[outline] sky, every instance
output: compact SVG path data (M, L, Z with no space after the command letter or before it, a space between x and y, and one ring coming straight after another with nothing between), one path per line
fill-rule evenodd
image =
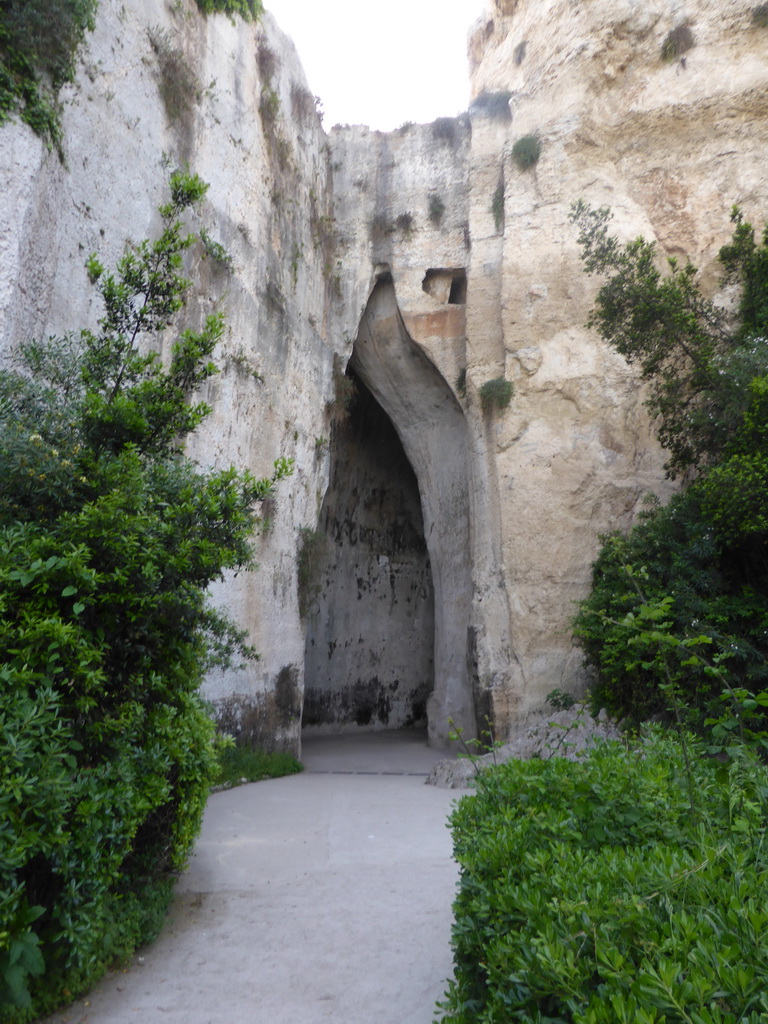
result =
M297 47L312 92L321 98L326 130L337 123L362 124L388 132L407 122L429 122L440 116L452 116L467 109L470 100L466 52L468 30L485 9L487 0L387 0L375 4L365 0L265 0L265 5Z

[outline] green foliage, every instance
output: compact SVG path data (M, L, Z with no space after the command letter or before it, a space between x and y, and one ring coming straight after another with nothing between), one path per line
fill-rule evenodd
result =
M87 31L93 30L98 0L5 0L0 7L0 125L16 114L50 145L55 145L61 154L62 137L57 97L61 86L74 80L77 56Z
M210 259L217 267L229 271L234 270L234 260L223 244L212 239L205 229L201 227L200 234L200 238L206 257Z
M465 366L458 373L455 383L455 389L459 395L463 398L466 396L467 381L467 370Z
M667 34L662 45L661 54L662 61L670 61L676 59L689 50L694 46L694 39L693 34L690 28L686 23L678 26Z
M237 15L247 21L258 19L263 12L263 5L261 0L196 0L198 6L204 14L223 13L227 14L231 17Z
M259 107L259 111L265 130L273 130L280 112L280 99L276 90L270 87L266 87L262 92Z
M753 230L734 210L734 240L719 253L728 280L742 285L737 321L733 322L701 295L690 263L663 279L654 264L655 247L640 239L624 247L606 233L608 211L592 212L580 205L575 208L587 270L613 272L600 291L591 321L609 343L630 360L637 359L650 386L649 408L661 419L660 438L671 453L670 472L697 471L697 477L665 507L649 507L629 535L608 537L594 566L592 594L581 605L574 627L595 674L594 702L636 720L662 712L680 714L699 729L708 719L722 717L722 695L732 706L734 693L760 694L768 681L768 346L764 332L768 326L768 237L756 244ZM758 702L749 729L756 743L768 723L764 708ZM741 717L729 710L734 727Z
M733 332L724 311L701 294L694 266L688 260L682 268L675 259L668 260L668 277L658 271L656 245L639 238L624 246L608 233L609 209L593 210L580 201L572 207L571 219L580 228L579 240L586 272L612 275L600 289L588 324L630 362L639 362L642 378L650 383L647 406L659 423L659 439L670 454L668 472L673 476L694 466L699 468L718 460L740 422L751 399L750 382L766 370L766 343L761 332L768 327L768 250L765 236L757 247L751 225L743 223L737 210L732 214L736 224L732 245L722 248L720 255L728 280L742 286L741 328Z
M558 688L555 688L548 693L546 697L546 702L556 710L567 710L575 705L576 699L569 693Z
M463 798L451 817L455 852L461 870L453 931L455 977L444 1005L443 1024L508 1024L531 1021L586 1024L759 1024L768 1014L768 956L763 942L768 916L760 895L768 879L768 856L763 839L768 792L768 775L744 753L728 767L706 759L696 745L687 764L682 744L657 731L632 752L615 743L599 745L583 760L513 761L479 773L476 795ZM692 789L697 799L692 813L689 796Z
M520 138L514 143L511 153L513 160L520 171L526 171L535 165L539 160L541 153L541 144L539 138L535 135L528 135Z
M760 27L768 27L768 3L763 3L752 9L752 19L755 24Z
M503 377L498 377L485 382L480 388L479 393L483 412L489 412L495 409L501 410L508 406L514 393L514 384Z
M290 754L283 752L275 752L269 753L231 742L217 744L216 752L216 767L214 782L217 789L231 788L247 782L256 782L297 773L303 770L303 766Z
M199 333L187 329L167 344L165 361L152 347L182 307L189 284L180 274L184 252L195 239L183 231L180 216L206 193L198 177L178 172L171 176L171 200L162 206L163 232L129 250L109 274L93 255L87 263L105 307L97 330L21 346L14 367L0 372L0 646L5 654L0 669L0 921L0 965L4 1021L21 1020L7 1004L47 1011L67 990L74 994L91 984L109 964L157 932L175 873L182 867L198 829L214 767L211 723L197 691L207 667L252 654L235 626L207 605L204 589L227 569L249 566L256 504L291 467L279 460L272 479L259 480L233 469L205 473L183 454L185 439L209 411L191 396L217 371L209 358L224 328L221 315L210 315Z

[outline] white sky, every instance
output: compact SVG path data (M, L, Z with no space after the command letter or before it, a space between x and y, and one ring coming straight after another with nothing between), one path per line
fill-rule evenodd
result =
M326 130L338 123L364 123L375 129L391 131L405 122L428 122L440 116L452 116L468 108L469 96L466 46L468 30L485 9L485 0L385 0L376 4L366 0L265 0L265 6L296 45L312 91L322 99Z

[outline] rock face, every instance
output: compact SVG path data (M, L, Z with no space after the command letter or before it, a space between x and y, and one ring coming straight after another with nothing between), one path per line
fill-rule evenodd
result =
M248 628L263 657L246 670L209 679L208 693L224 726L255 742L298 750L301 716L315 728L389 727L428 720L431 743L447 743L451 720L471 735L488 717L502 740L556 688L579 692L587 682L568 628L574 603L586 590L600 532L630 525L648 490L667 495L663 464L633 371L583 327L598 283L583 276L568 211L576 198L613 208L618 235L656 237L662 254L690 254L711 294L719 288L715 254L728 236L731 203L761 224L768 120L768 35L741 0L494 0L469 37L473 100L467 115L384 134L356 126L324 134L295 50L268 14L256 26L200 15L194 2L103 0L78 82L65 101L66 167L19 123L0 129L0 345L92 325L100 314L83 263L92 250L111 264L127 242L153 233L170 165L186 164L212 184L198 223L233 256L232 272L195 249L188 272L196 286L188 314L192 324L216 306L227 312L228 332L218 357L222 371L204 394L214 411L194 442L194 456L206 464L237 463L265 476L277 455L293 456L297 468L265 510L268 526L257 540L258 571L222 581L213 596ZM511 156L516 140L533 134L541 143L538 163L521 171ZM302 549L314 535L326 537L307 600ZM508 408L482 403L482 386L502 378L515 386ZM673 60L660 59L667 39L683 47ZM349 404L349 374L358 381L356 400Z

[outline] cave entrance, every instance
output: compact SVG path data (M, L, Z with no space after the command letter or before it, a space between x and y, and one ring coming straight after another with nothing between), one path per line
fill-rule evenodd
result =
M334 439L333 477L320 522L331 554L326 555L313 610L307 620L304 727L338 732L347 727L363 727L362 698L368 685L371 713L367 728L420 723L427 691L426 714L430 745L447 746L452 729L460 728L466 740L476 735L470 619L472 599L468 433L463 411L443 376L409 336L399 309L391 276L378 279L361 319L348 368L361 384L362 406L353 435L361 442L355 451ZM408 563L392 572L394 556L408 550ZM400 704L394 697L400 693L411 694ZM344 673L332 670L331 665L346 665ZM357 666L364 666L368 675L357 676ZM356 566L365 564L367 571L357 574Z
M418 483L393 424L364 383L351 372L354 391L346 415L334 426L330 480L319 523L323 539L318 558L316 591L307 617L303 725L306 733L427 727L427 700L434 687L434 601L429 557L425 540Z

